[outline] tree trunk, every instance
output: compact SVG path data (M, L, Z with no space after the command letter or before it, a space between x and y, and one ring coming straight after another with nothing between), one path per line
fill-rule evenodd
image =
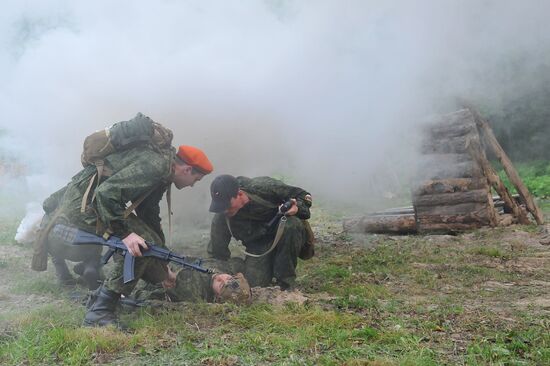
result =
M416 232L416 222L414 214L410 214L406 215L397 215L375 216L367 216L351 219L345 219L343 225L344 230L351 232L366 233L376 233L399 234L408 234Z

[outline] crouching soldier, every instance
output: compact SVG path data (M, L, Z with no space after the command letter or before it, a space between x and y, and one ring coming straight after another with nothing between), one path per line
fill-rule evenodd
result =
M70 183L47 200L45 204L46 212L51 216L38 241L35 245L32 268L36 270L46 270L47 254L44 259L44 248L51 254L60 281L65 282L70 279L64 260L80 260L84 257L83 274L89 272L88 260L96 267L102 247L98 245L80 245L75 249L71 241L62 241L63 237L56 238L55 224L66 224L103 237L115 236L121 238L129 254L136 257L134 269L135 279L124 283L122 257L116 257L114 267L101 286L97 288L94 299L90 303L83 325L94 326L120 325L115 312L122 294L128 297L140 279L150 283L164 282L165 286L173 286L176 277L168 271L167 262L151 257L142 256L142 250L148 250L147 241L165 247L165 240L160 219L160 200L173 184L178 189L192 186L213 170L212 165L202 150L191 146L182 145L176 150L169 144L162 149L152 143L127 146L122 150L113 152L103 158L100 165L88 165L73 177ZM151 123L146 117L138 114L139 121ZM68 255L73 250L80 253L78 257Z
M245 276L251 286L271 286L274 277L280 288L286 290L292 289L295 285L297 258L308 259L313 255L313 234L307 221L310 217L311 195L301 188L290 186L270 177L247 178L228 175L220 175L211 183L211 201L210 211L216 213L211 224L211 233L208 251L214 258L225 260L230 258L231 254L228 246L232 236L241 241L245 248ZM274 220L280 210L281 205L286 202L286 211L280 220Z

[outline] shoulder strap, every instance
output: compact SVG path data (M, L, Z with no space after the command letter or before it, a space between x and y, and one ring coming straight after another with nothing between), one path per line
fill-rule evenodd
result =
M89 194L91 190L91 188L98 174L97 171L90 179L86 190L82 198L80 212L83 213L85 212L86 206L88 199Z
M169 247L172 247L172 217L173 213L171 207L171 188L172 184L170 183L167 189L166 195L168 212L169 229L168 234L168 241Z
M102 177L109 176L113 173L110 169L105 167L104 160L101 159L94 162L97 172L91 177L86 190L82 198L81 205L81 213L84 213L90 192L96 177L97 177L98 185ZM92 203L95 199L96 195L96 190L94 190L91 201Z
M154 190L158 188L158 185L156 185L147 191L135 201L133 201L131 205L124 211L123 216L125 219L144 201Z

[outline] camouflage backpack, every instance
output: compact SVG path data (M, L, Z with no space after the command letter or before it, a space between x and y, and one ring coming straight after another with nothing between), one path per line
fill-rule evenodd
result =
M150 145L159 149L169 149L172 143L173 135L171 130L154 121L140 112L134 118L127 121L118 122L107 128L95 132L85 138L81 157L81 161L83 166L102 164L102 160L107 156L114 152L121 151L141 145Z

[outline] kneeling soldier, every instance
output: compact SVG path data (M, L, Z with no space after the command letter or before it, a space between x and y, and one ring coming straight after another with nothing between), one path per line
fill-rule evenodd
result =
M246 248L245 275L251 286L271 286L273 277L282 290L292 289L295 285L297 257L303 258L304 249L313 244L311 230L306 220L310 218L311 196L308 192L300 188L287 185L278 180L268 177L249 178L220 175L211 183L211 193L212 199L210 211L216 213L211 223L211 234L208 250L213 257L219 259L228 259L231 255L228 246L232 236L241 241ZM272 222L284 202L287 202L287 210L281 222Z

